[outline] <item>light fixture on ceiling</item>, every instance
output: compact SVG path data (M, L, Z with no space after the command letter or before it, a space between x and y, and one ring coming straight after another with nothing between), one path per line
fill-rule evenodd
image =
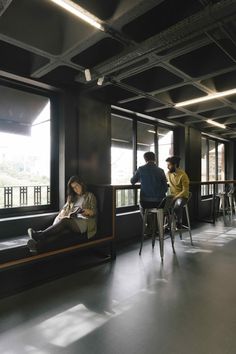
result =
M104 81L104 76L99 78L98 77L97 84L98 86L102 86L102 85Z
M100 23L99 19L98 19L94 16L72 1L70 0L49 0L61 7L65 10L78 17L92 26L98 29L103 31L104 29L103 25Z
M226 129L226 126L225 125L214 121L215 120L208 119L207 122L208 123L217 127L224 129Z
M157 133L153 130L146 130L150 133L156 134Z
M92 79L91 73L89 69L85 69L84 72L84 74L86 81L91 81Z
M91 81L91 73L89 69L85 69L85 71L84 72L86 81Z
M194 104L207 101L214 99L215 99L231 95L236 94L236 89L230 89L232 90L222 91L224 92L219 92L205 96L193 99L181 102L175 104L175 107L183 107L185 106Z

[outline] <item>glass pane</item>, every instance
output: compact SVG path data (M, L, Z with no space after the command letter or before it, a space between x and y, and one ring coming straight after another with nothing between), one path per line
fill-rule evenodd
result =
M129 184L131 178L133 174L133 156L132 133L132 120L122 118L118 117L112 116L111 125L111 135L112 139L111 154L111 178L112 184Z
M159 167L165 170L166 170L166 160L169 156L173 156L174 153L173 148L173 131L161 127L159 128L158 129L158 155Z
M148 124L140 122L138 122L137 129L137 167L138 167L145 164L145 162L143 157L144 153L150 151L155 152L155 126Z
M203 137L202 136L201 151L201 181L203 182L208 180L207 171L207 139Z
M0 85L0 208L9 208L14 207L50 204L50 100L45 97L6 87Z
M218 143L218 180L225 180L225 144L223 143Z
M215 141L211 140L209 140L209 181L213 181L216 180L216 152Z

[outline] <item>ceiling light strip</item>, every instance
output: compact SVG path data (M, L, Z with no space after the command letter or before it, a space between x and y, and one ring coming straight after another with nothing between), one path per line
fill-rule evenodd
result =
M194 104L211 100L227 96L231 95L236 94L236 88L234 89L233 89L225 91L212 94L210 94L206 96L193 99L181 102L175 104L175 107L183 107L185 106Z
M103 25L102 25L98 19L97 19L91 14L70 0L49 0L52 2L61 7L65 10L78 17L92 26L98 29L103 31L104 29Z
M208 119L207 122L208 123L217 127L224 129L226 129L226 125L213 121L215 120Z

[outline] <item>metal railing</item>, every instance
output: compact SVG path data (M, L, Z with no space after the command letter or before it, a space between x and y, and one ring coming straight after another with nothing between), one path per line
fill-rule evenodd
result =
M191 203L192 215L194 218L215 223L219 211L219 207L217 204L217 198L219 199L221 194L230 190L233 191L236 189L236 180L226 180L224 181L195 182L190 182L190 190L192 193ZM138 190L140 189L140 185L114 185L113 187L116 192L116 208L127 208L127 210L131 207L138 207L139 201L139 195ZM202 207L202 203L208 200L210 206L208 210L209 214L208 218L201 218L200 213Z
M0 209L5 208L24 207L29 206L33 206L46 205L50 204L50 186L46 185L39 186L10 186L0 187Z

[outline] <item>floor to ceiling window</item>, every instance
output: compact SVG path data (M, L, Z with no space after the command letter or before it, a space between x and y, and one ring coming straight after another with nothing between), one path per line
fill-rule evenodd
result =
M145 163L143 156L145 152L150 151L155 152L161 168L163 168L166 172L166 163L165 161L168 156L173 155L173 130L144 121L137 120L119 116L113 114L111 120L111 178L112 184L121 185L130 185L130 179L137 168ZM138 198L137 194L132 190L126 189L118 190L117 197L117 207L124 207L132 205L137 202Z
M202 136L201 167L201 173L202 179L201 177L202 182L206 181L225 180L225 143L216 139L214 140L205 136Z

